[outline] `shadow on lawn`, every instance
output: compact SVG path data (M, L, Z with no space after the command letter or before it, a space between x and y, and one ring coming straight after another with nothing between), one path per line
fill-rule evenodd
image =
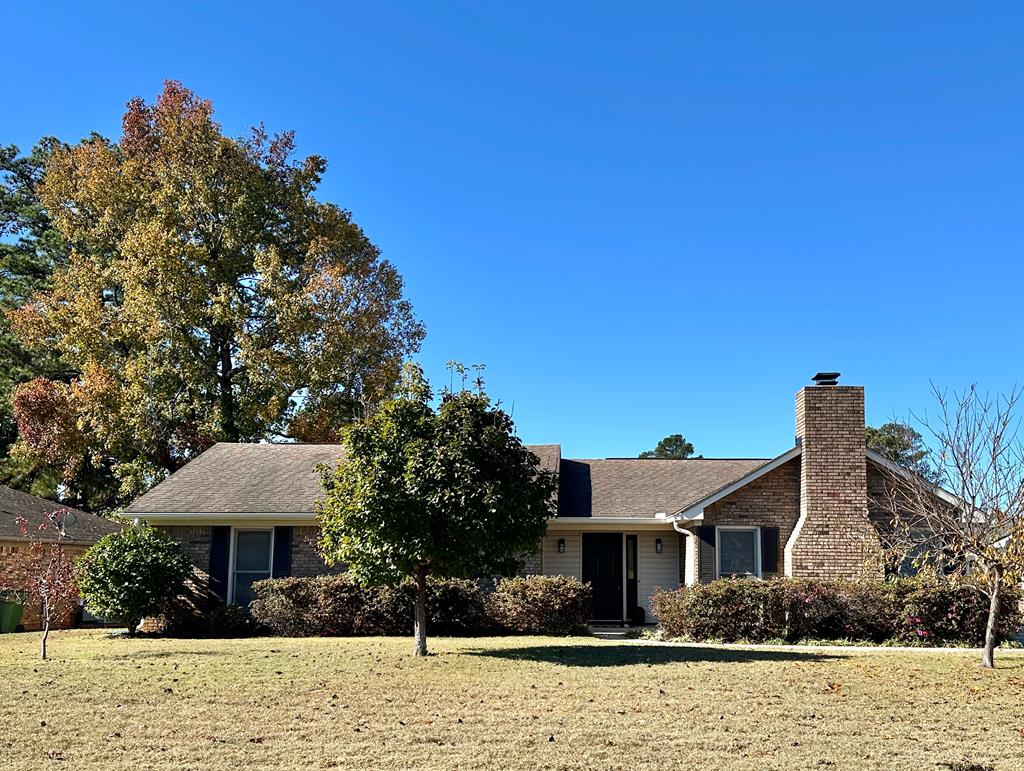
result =
M730 649L645 645L615 645L553 644L551 645L468 650L467 655L490 657L512 660L544 662L568 666L589 667L611 667L649 664L654 665L678 663L729 663L787 661L812 662L838 658L831 654L812 652L778 651L759 649Z

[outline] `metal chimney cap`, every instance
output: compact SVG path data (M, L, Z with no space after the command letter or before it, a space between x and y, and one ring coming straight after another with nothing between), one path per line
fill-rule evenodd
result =
M837 385L841 373L837 372L820 372L811 377L815 384L820 386L825 385Z

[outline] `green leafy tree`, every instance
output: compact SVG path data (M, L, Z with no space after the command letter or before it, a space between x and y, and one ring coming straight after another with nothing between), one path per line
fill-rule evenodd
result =
M659 441L654 449L646 451L640 453L639 458L653 458L684 459L692 457L694 453L694 446L680 434L673 434L666 437Z
M321 550L329 564L346 564L357 580L372 584L394 584L411 575L416 584L414 655L426 655L426 576L449 578L508 575L520 566L523 555L535 550L544 533L556 484L555 474L539 468L539 460L516 438L511 417L489 400L479 379L476 390L445 390L435 410L430 388L418 366L408 366L400 396L384 403L377 412L344 432L344 458L334 471L324 474L325 498L320 502Z
M930 454L921 433L908 424L897 422L888 422L879 427L866 426L865 431L867 447L883 455L890 460L905 468L921 475L926 481L938 482L936 469L929 459Z
M181 551L179 545L164 533L147 526L136 526L105 535L87 551L76 564L79 588L91 612L103 617L123 620L127 624L129 636L134 636L140 623L145 617L159 613L185 589L185 582L192 572L192 563Z
M51 378L25 385L25 399L14 398L18 425L33 450L62 465L69 478L79 475L84 458L112 470L120 484L112 506L134 497L216 441L251 441L279 437L309 441L336 441L343 427L392 393L405 358L417 350L424 331L404 296L401 277L345 211L314 197L327 163L317 155L295 160L292 133L270 136L260 127L241 139L226 136L213 118L213 106L178 83L168 82L153 105L134 98L123 115L123 136L115 144L96 135L72 147L54 147L37 190L57 230L72 247L68 261L55 270L49 284L10 315L13 328L27 347L55 350L76 374L67 382ZM53 407L66 404L73 419Z

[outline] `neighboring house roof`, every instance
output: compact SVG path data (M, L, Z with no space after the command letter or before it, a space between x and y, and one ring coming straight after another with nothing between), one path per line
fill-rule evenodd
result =
M39 497L25 493L0 485L0 540L25 540L16 521L17 517L25 517L29 522L29 529L36 534L40 524L47 521L46 514L55 511L71 511L75 516L75 521L65 527L65 532L69 541L89 544L94 543L101 537L122 527L119 523Z
M558 517L620 517L653 519L659 514L671 514L736 480L767 463L767 459L623 459L562 460Z

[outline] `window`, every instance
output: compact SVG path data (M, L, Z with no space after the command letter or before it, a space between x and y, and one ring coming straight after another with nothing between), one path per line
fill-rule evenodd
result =
M718 577L760 577L760 536L758 528L718 527L717 532Z
M273 530L236 530L235 534L233 580L233 603L247 607L253 599L252 584L257 581L270 578L272 570L272 552Z

